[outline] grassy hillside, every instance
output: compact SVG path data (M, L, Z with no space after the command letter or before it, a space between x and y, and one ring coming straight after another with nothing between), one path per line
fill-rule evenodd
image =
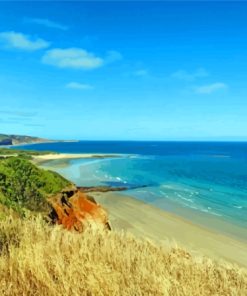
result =
M145 295L160 296L169 295L173 296L180 295L231 295L242 296L247 295L247 271L236 266L228 264L223 265L205 258L192 256L186 251L177 247L168 249L147 241L139 240L127 233L110 231L92 227L81 233L64 230L61 225L52 226L46 223L40 214L36 215L23 215L26 219L19 219L20 214L46 211L48 205L46 199L51 194L56 193L71 184L66 179L55 173L38 168L28 160L20 157L10 157L0 159L0 295L6 296L29 295L53 296L102 295L108 296L117 295ZM14 209L13 214L10 209Z
M165 249L150 242L138 240L129 234L89 229L82 234L67 231L58 226L52 227L47 225L38 218L32 220L9 219L5 221L0 221L0 246L1 250L0 261L0 294L13 296L22 295L43 295L54 296L61 295L65 296L74 295L103 295L107 296L118 295L146 295L159 296L169 295L173 296L180 295L231 295L242 296L247 295L247 272L231 265L221 265L208 259L194 258L187 252L179 248Z
M48 141L48 140L36 137L32 137L23 135L12 135L0 134L0 145L12 145L28 143L35 143L44 142Z
M40 169L26 159L19 157L9 157L0 159L0 202L6 206L18 210L25 208L34 211L41 211L47 209L48 205L46 199L50 195L59 192L71 183L57 173Z

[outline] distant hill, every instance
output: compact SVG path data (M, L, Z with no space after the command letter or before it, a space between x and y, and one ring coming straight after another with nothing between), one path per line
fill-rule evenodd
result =
M50 140L45 139L41 138L28 136L24 135L12 135L0 134L0 145L12 145L25 144L36 143L49 142Z

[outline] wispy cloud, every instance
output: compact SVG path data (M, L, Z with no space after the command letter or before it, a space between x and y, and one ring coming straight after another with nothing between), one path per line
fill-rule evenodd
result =
M43 127L46 125L42 124L31 123L28 123L24 124L24 126L35 127Z
M66 88L75 89L82 90L86 90L93 89L93 86L89 84L84 84L76 82L71 82L67 84L66 83Z
M216 82L218 83L215 83L207 85L197 87L194 89L195 93L200 94L210 94L212 93L220 90L224 90L228 88L227 84L220 82Z
M208 72L204 69L203 68L199 68L193 72L189 72L185 70L179 70L173 73L172 73L171 77L177 79L187 81L192 81L198 78L206 77L209 76Z
M144 69L139 69L141 70L134 71L133 74L135 76L147 76L148 74L148 70Z
M17 110L3 109L1 110L0 111L0 122L3 124L12 124L20 126L20 125L27 126L40 126L39 123L34 122L37 120L38 112L34 111Z
M105 60L105 63L111 63L122 59L123 58L122 54L117 51L113 50L109 51L108 51L106 56L104 60Z
M44 55L42 59L43 63L55 66L61 68L83 69L87 70L101 67L106 64L114 62L121 59L122 55L116 51L109 51L104 58L97 56L93 53L87 51L87 50L79 48L68 48L66 49L56 48L47 51Z
M7 115L15 116L20 117L28 118L33 117L37 115L37 112L22 111L0 110L0 114Z
M50 46L50 43L40 38L34 38L28 35L21 33L12 31L8 31L6 32L1 32L0 35L0 43L2 43L5 48L16 49L24 50L29 51L35 51L37 50L46 48Z
M50 28L56 29L63 30L65 31L69 29L69 27L64 25L57 22L52 21L48 19L36 18L26 18L25 17L24 22L28 23L35 24L43 26Z
M56 48L54 49L48 50L43 57L42 60L43 63L59 67L60 68L86 69L92 69L101 67L104 63L103 59L94 55L94 54L87 51L83 49L77 48L72 48L64 49Z

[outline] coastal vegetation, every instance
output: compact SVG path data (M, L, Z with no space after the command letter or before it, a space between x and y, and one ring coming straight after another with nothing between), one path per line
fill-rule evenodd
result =
M204 257L191 255L188 251L176 246L166 247L145 239L138 239L129 233L114 230L110 231L102 224L95 228L95 224L88 223L87 227L81 232L76 228L68 227L78 216L75 210L85 210L85 206L91 208L97 218L101 212L105 225L108 223L101 208L94 201L81 204L85 197L78 189L74 192L63 190L73 185L68 181L58 174L47 170L40 169L27 158L32 158L32 153L28 151L26 155L11 156L11 153L0 160L0 294L8 296L29 295L130 295L247 295L247 271L236 265L214 261ZM56 204L60 213L67 214L63 217L58 215L61 220L60 225L48 223L46 219L50 206L48 200L54 194L61 202Z
M3 158L11 156L18 156L23 158L32 159L34 155L35 156L50 154L56 154L55 152L47 151L43 151L27 150L15 149L1 148L0 146L0 158Z
M60 191L65 187L71 184L71 183L57 173L41 169L36 166L24 157L8 157L0 159L0 202L7 207L21 213L26 209L33 211L44 211L48 209L47 197ZM28 154L26 155L32 157Z

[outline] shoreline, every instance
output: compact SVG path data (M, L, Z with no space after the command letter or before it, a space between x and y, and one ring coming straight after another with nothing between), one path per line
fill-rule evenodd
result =
M38 155L33 155L33 160L35 163L39 163L49 161L55 160L78 159L82 159L101 158L114 158L121 157L121 155L119 154L102 154L94 153L96 154L90 153L58 153L54 154L50 154Z
M91 196L108 211L110 223L113 229L119 231L127 231L139 237L146 239L150 239L169 247L174 244L186 249L192 253L199 256L204 255L212 259L227 261L232 263L236 263L243 267L247 268L247 244L242 241L226 235L217 231L210 230L196 224L191 221L177 215L155 207L129 196L114 192L100 193L90 193Z
M88 192L87 194L94 197L96 201L104 207L109 214L109 220L114 230L121 231L127 231L145 239L150 239L168 246L172 244L177 244L195 254L205 255L210 258L220 260L236 263L241 266L247 267L247 259L245 255L247 252L247 243L218 230L199 225L191 219L185 218L178 214L169 212L154 205L151 205L133 197L115 192ZM59 153L55 154L49 154L34 156L34 162L38 165L46 161L90 158L94 158L121 157L121 155L112 154L72 153ZM50 169L53 169L51 163Z

